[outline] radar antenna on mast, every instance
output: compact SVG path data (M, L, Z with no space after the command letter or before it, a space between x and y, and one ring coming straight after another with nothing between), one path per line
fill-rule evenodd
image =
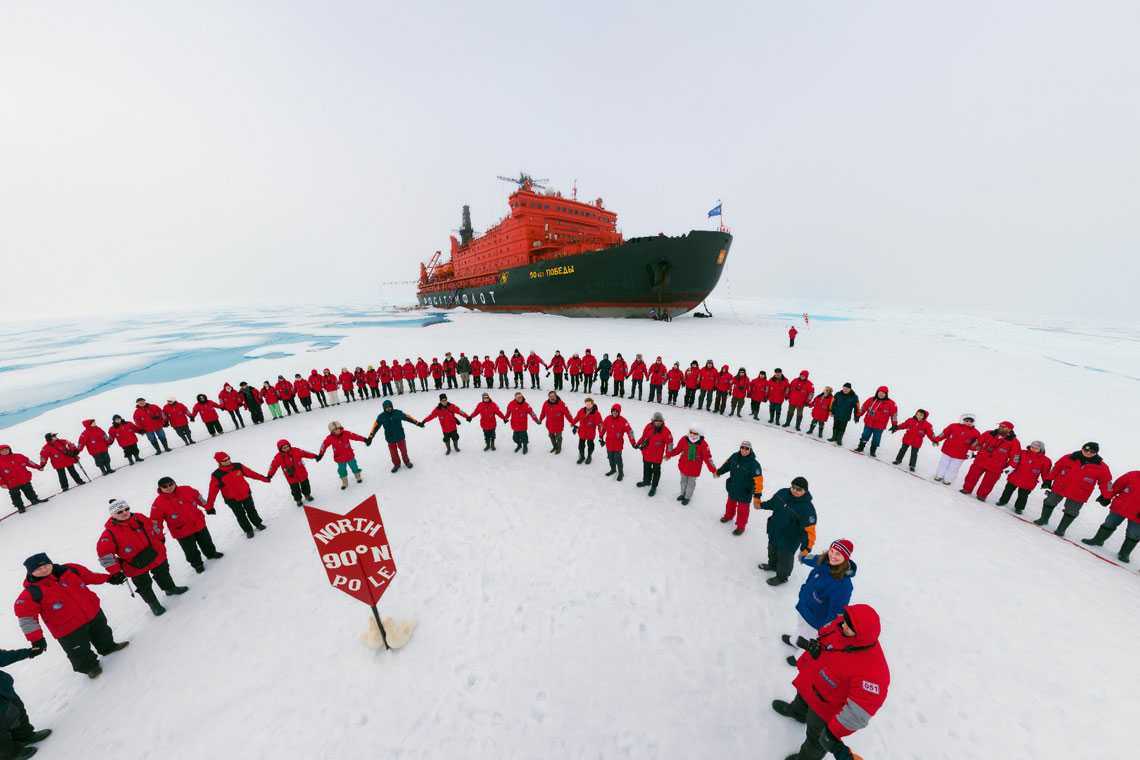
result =
M549 182L548 178L535 179L525 172L520 172L518 178L509 177L498 175L497 179L518 185L520 189L528 189L532 187L545 190L547 188L544 183Z

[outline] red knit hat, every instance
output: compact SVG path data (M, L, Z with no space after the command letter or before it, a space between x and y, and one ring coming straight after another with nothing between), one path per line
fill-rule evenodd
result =
M229 455L227 453L219 451L214 454L215 460L220 463L225 461L229 459Z
M839 539L831 543L830 548L840 552L846 559L850 559L854 549L853 542L847 539Z

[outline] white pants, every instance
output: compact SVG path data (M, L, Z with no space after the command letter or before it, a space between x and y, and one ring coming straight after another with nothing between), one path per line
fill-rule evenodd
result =
M965 460L953 458L943 454L940 460L937 468L936 477L948 482L954 482L960 469Z
M339 389L334 389L326 392L329 400L329 404L340 404Z

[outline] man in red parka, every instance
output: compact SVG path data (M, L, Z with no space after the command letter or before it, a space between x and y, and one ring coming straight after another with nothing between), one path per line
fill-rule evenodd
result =
M683 403L684 408L692 408L695 397L700 384L701 374L701 370L697 361L692 360L689 367L684 373L684 379L685 393Z
M637 395L637 399L642 401L643 387L644 381L648 373L647 366L641 354L638 352L630 365L629 371L631 380L630 397L633 400L635 392Z
M498 355L495 360L495 370L498 375L499 381L499 388L503 389L508 387L508 374L510 370L510 361L505 354L505 350L500 350Z
M550 453L561 454L563 430L566 422L572 422L572 418L566 405L554 391L550 391L546 402L541 405L538 421L545 423L552 446Z
M484 451L495 450L497 418L507 423L507 418L498 405L491 398L489 394L484 392L481 397L481 401L476 406L473 411L472 416L478 415L480 419L480 427L483 433L485 441Z
M566 371L570 381L570 388L572 392L578 392L581 384L582 376L582 361L576 352L566 361ZM562 387L560 383L555 389L561 391Z
M571 421L572 431L579 436L578 450L579 454L576 464L592 464L592 456L595 447L593 439L602 423L602 417L592 398L587 397L584 402L584 406L579 410Z
M531 389L539 389L541 385L539 374L541 368L546 368L549 366L532 350L529 354L526 360L526 365L529 376L530 374Z
M514 377L514 386L517 390L523 388L523 376L525 368L525 359L517 347L513 352L510 362Z
M791 381L788 388L788 403L789 407L782 427L789 427L794 414L795 417L795 429L800 431L804 407L812 397L814 393L814 385L809 379L809 370L802 370L797 378Z
M159 603L152 585L157 584L168 597L185 593L189 588L176 584L171 577L162 527L157 521L132 512L126 501L113 498L108 505L110 514L96 547L100 563L111 577L123 573L133 584L139 596L147 603L154 616L161 616L167 610Z
M216 499L220 494L233 513L241 529L250 540L254 537L254 528L260 531L266 528L256 509L246 477L268 483L269 478L239 463L232 462L228 454L224 452L216 452L214 458L219 465L211 475L206 507L207 512L213 510Z
M821 439L834 402L833 390L831 386L825 386L822 392L815 397L809 404L812 410L811 421L807 435L811 436L814 431L818 430L817 437Z
M197 574L205 571L203 556L208 559L221 559L224 555L216 549L204 517L205 503L199 491L191 486L179 486L173 478L166 476L159 479L156 497L152 503L150 518L156 523L165 526L180 545L187 561ZM207 513L214 514L212 509Z
M456 452L460 452L458 432L456 427L460 424L459 417L470 421L471 416L454 404L450 403L446 394L442 392L439 396L439 402L421 422L426 423L434 419L439 420L445 446L445 455L450 455L453 444Z
M194 443L189 427L191 416L190 409L184 404L171 397L162 408L164 416L169 424L175 431L184 444L189 445Z
M789 348L794 347L796 335L798 334L798 331L794 325L789 328L788 332L789 342Z
M767 402L767 397L768 379L765 371L760 371L757 376L751 380L749 388L749 394L751 414L753 419L758 421L761 404Z
M598 370L598 360L592 353L590 348L586 348L581 360L582 384L582 392L587 393L592 393L593 384Z
M222 434L223 430L218 415L218 410L223 410L223 406L211 400L204 394L197 394L196 402L191 411L191 419L199 418L205 424L207 431L211 437Z
M648 370L649 390L649 402L653 402L662 403L662 390L667 377L667 370L660 356L658 356Z
M636 484L638 488L649 486L648 496L655 496L660 479L661 471L661 464L666 454L671 448L673 441L672 433L665 424L663 415L659 412L654 412L650 422L645 427L640 437L634 445L641 450L643 459L643 479Z
M621 481L624 477L624 464L622 456L622 451L627 437L631 445L636 446L636 442L632 435L632 429L629 423L621 414L621 405L616 403L611 406L611 414L603 420L599 430L600 442L605 446L610 469L605 475L610 476L617 472L617 481Z
M717 469L712 459L711 452L706 440L696 427L691 427L686 436L679 441L674 449L668 453L666 459L679 455L678 466L681 476L680 485L681 491L677 499L683 505L687 505L693 496L697 479L701 472L702 463L715 477Z
M293 447L287 439L279 439L277 443L277 451L265 476L271 480L279 468L283 473L297 507L303 506L302 499L309 502L313 501L307 470L304 464L304 459L317 459L317 455L313 453L297 447Z
M1116 479L1111 488L1111 495L1107 500L1103 495L1096 500L1103 506L1107 501L1111 511L1093 538L1081 539L1084 544L1100 547L1122 522L1127 521L1126 537L1117 556L1119 560L1126 563L1130 562L1130 554L1140 539L1140 470L1133 470Z
M959 492L969 495L978 484L977 500L984 501L1004 471L1021 451L1021 446L1013 431L1013 422L1001 421L996 429L983 433L974 444L975 458L965 477L963 487Z
M528 429L528 417L539 424L539 419L534 413L532 407L526 402L522 393L516 392L512 401L508 403L505 413L512 431L512 437L516 445L515 452L528 453L529 438Z
M679 392L684 380L684 373L680 368L679 362L674 362L672 367L668 371L665 376L666 387L668 391L666 404L676 406Z
M105 475L110 474L115 471L110 467L110 459L109 448L112 440L103 429L97 425L94 419L82 420L83 429L77 441L79 447L86 450L90 454L101 473Z
M772 377L768 379L766 390L769 407L769 424L779 424L783 404L786 398L789 382L786 376L782 374L782 369L778 367L774 369Z
M129 642L116 642L101 607L99 597L87 587L108 582L118 585L124 582L126 577L94 572L82 565L70 563L54 564L44 552L27 557L23 564L27 572L22 591L15 601L14 609L20 628L34 649L43 652L47 645L40 623L56 638L75 671L96 679L102 672L96 652L105 656L125 648Z
M860 441L855 451L862 453L868 441L871 443L870 456L874 458L881 441L882 434L888 425L897 426L897 406L893 400L889 398L889 389L885 385L879 387L873 397L865 400L861 409L856 416L856 422L861 416L864 420L864 429L860 437Z
M27 511L22 499L27 498L30 504L37 504L41 502L31 482L32 478L29 468L43 471L43 465L34 462L24 455L16 453L6 444L0 444L0 484L9 491L10 498L18 513Z
M772 704L773 711L807 724L805 740L797 753L786 760L820 760L830 753L840 760L851 760L853 754L842 740L851 734L866 727L872 716L884 705L890 685L890 671L879 641L881 624L877 613L870 605L856 604L845 608L842 614L819 630L818 638L810 641L801 638L797 644L806 650L797 661L798 673L792 683L798 693L792 703L776 699Z
M1099 455L1099 443L1089 441L1079 450L1057 460L1043 485L1050 492L1044 497L1042 515L1033 523L1046 526L1057 504L1064 500L1064 513L1055 534L1062 536L1098 486L1104 500L1110 499L1112 477L1109 467Z
M69 490L68 475L69 473L77 485L85 484L74 467L79 463L79 449L75 444L65 439L58 438L54 433L46 433L45 438L45 443L40 452L40 461L41 469L44 464L50 461L57 474L62 491Z
M699 376L699 394L697 402L697 410L705 409L712 411L715 398L715 394L716 382L719 374L714 365L712 359L707 359L705 365L700 369Z
M133 416L134 423L141 429L155 450L156 455L170 451L163 428L167 425L167 420L160 407L155 404L148 403L145 398L139 397L136 401L136 406Z
M611 367L611 376L613 383L614 396L625 398L625 380L629 373L629 366L619 351L613 361Z

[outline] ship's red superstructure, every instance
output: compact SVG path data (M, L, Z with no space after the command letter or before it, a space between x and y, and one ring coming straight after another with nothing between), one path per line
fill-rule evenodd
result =
M516 181L520 188L509 196L510 214L479 237L474 237L466 207L459 239L450 237L450 260L442 261L438 250L428 265L421 264L418 290L422 294L493 284L504 270L612 247L623 243L623 237L617 229L617 214L604 208L601 197L587 204L552 191L541 192L534 180L524 174Z

